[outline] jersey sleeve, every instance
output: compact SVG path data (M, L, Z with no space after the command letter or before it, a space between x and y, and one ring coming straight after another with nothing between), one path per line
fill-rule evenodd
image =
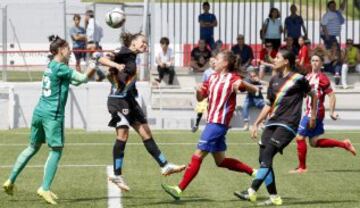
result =
M320 80L320 86L322 90L325 94L329 94L333 92L329 78L326 76L322 76Z
M64 64L61 64L58 69L57 72L57 77L62 78L60 79L70 80L72 76L73 72L73 70L68 66Z

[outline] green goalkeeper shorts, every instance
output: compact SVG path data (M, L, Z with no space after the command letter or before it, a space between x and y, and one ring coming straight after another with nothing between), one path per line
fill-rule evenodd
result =
M35 115L33 115L31 127L30 144L33 145L37 145L43 143L47 143L49 147L63 147L64 145L64 119L62 118L58 118L58 119L42 117Z

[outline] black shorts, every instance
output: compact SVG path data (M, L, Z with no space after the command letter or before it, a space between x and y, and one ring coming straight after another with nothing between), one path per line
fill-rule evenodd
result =
M111 119L109 122L108 126L116 128L123 127L127 127L131 126L136 123L144 124L148 123L145 115L143 111L135 99L136 98L115 98L109 97L107 102L108 110L111 115Z
M262 134L260 147L261 146L263 146L272 145L276 147L281 154L282 152L282 151L295 137L294 133L282 126L267 126L263 132Z
M81 52L73 51L75 58L77 61L83 59L85 60L86 56L86 53L85 52ZM85 48L73 48L73 50L85 50Z

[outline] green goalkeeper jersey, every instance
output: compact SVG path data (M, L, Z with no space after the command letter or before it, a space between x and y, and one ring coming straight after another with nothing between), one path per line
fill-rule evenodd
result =
M55 62L57 61L53 60L48 64L48 67L44 73L42 80L42 93L39 101L34 111L34 114L43 117L51 118L55 119L60 118L64 118L65 107L67 100L69 88L73 71L69 66L63 63Z

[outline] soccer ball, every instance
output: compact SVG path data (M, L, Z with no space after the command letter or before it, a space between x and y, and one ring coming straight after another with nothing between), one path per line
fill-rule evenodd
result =
M107 24L108 25L113 28L118 28L122 27L126 20L125 12L121 9L119 8L115 8L108 12L107 13L105 16L105 20Z

